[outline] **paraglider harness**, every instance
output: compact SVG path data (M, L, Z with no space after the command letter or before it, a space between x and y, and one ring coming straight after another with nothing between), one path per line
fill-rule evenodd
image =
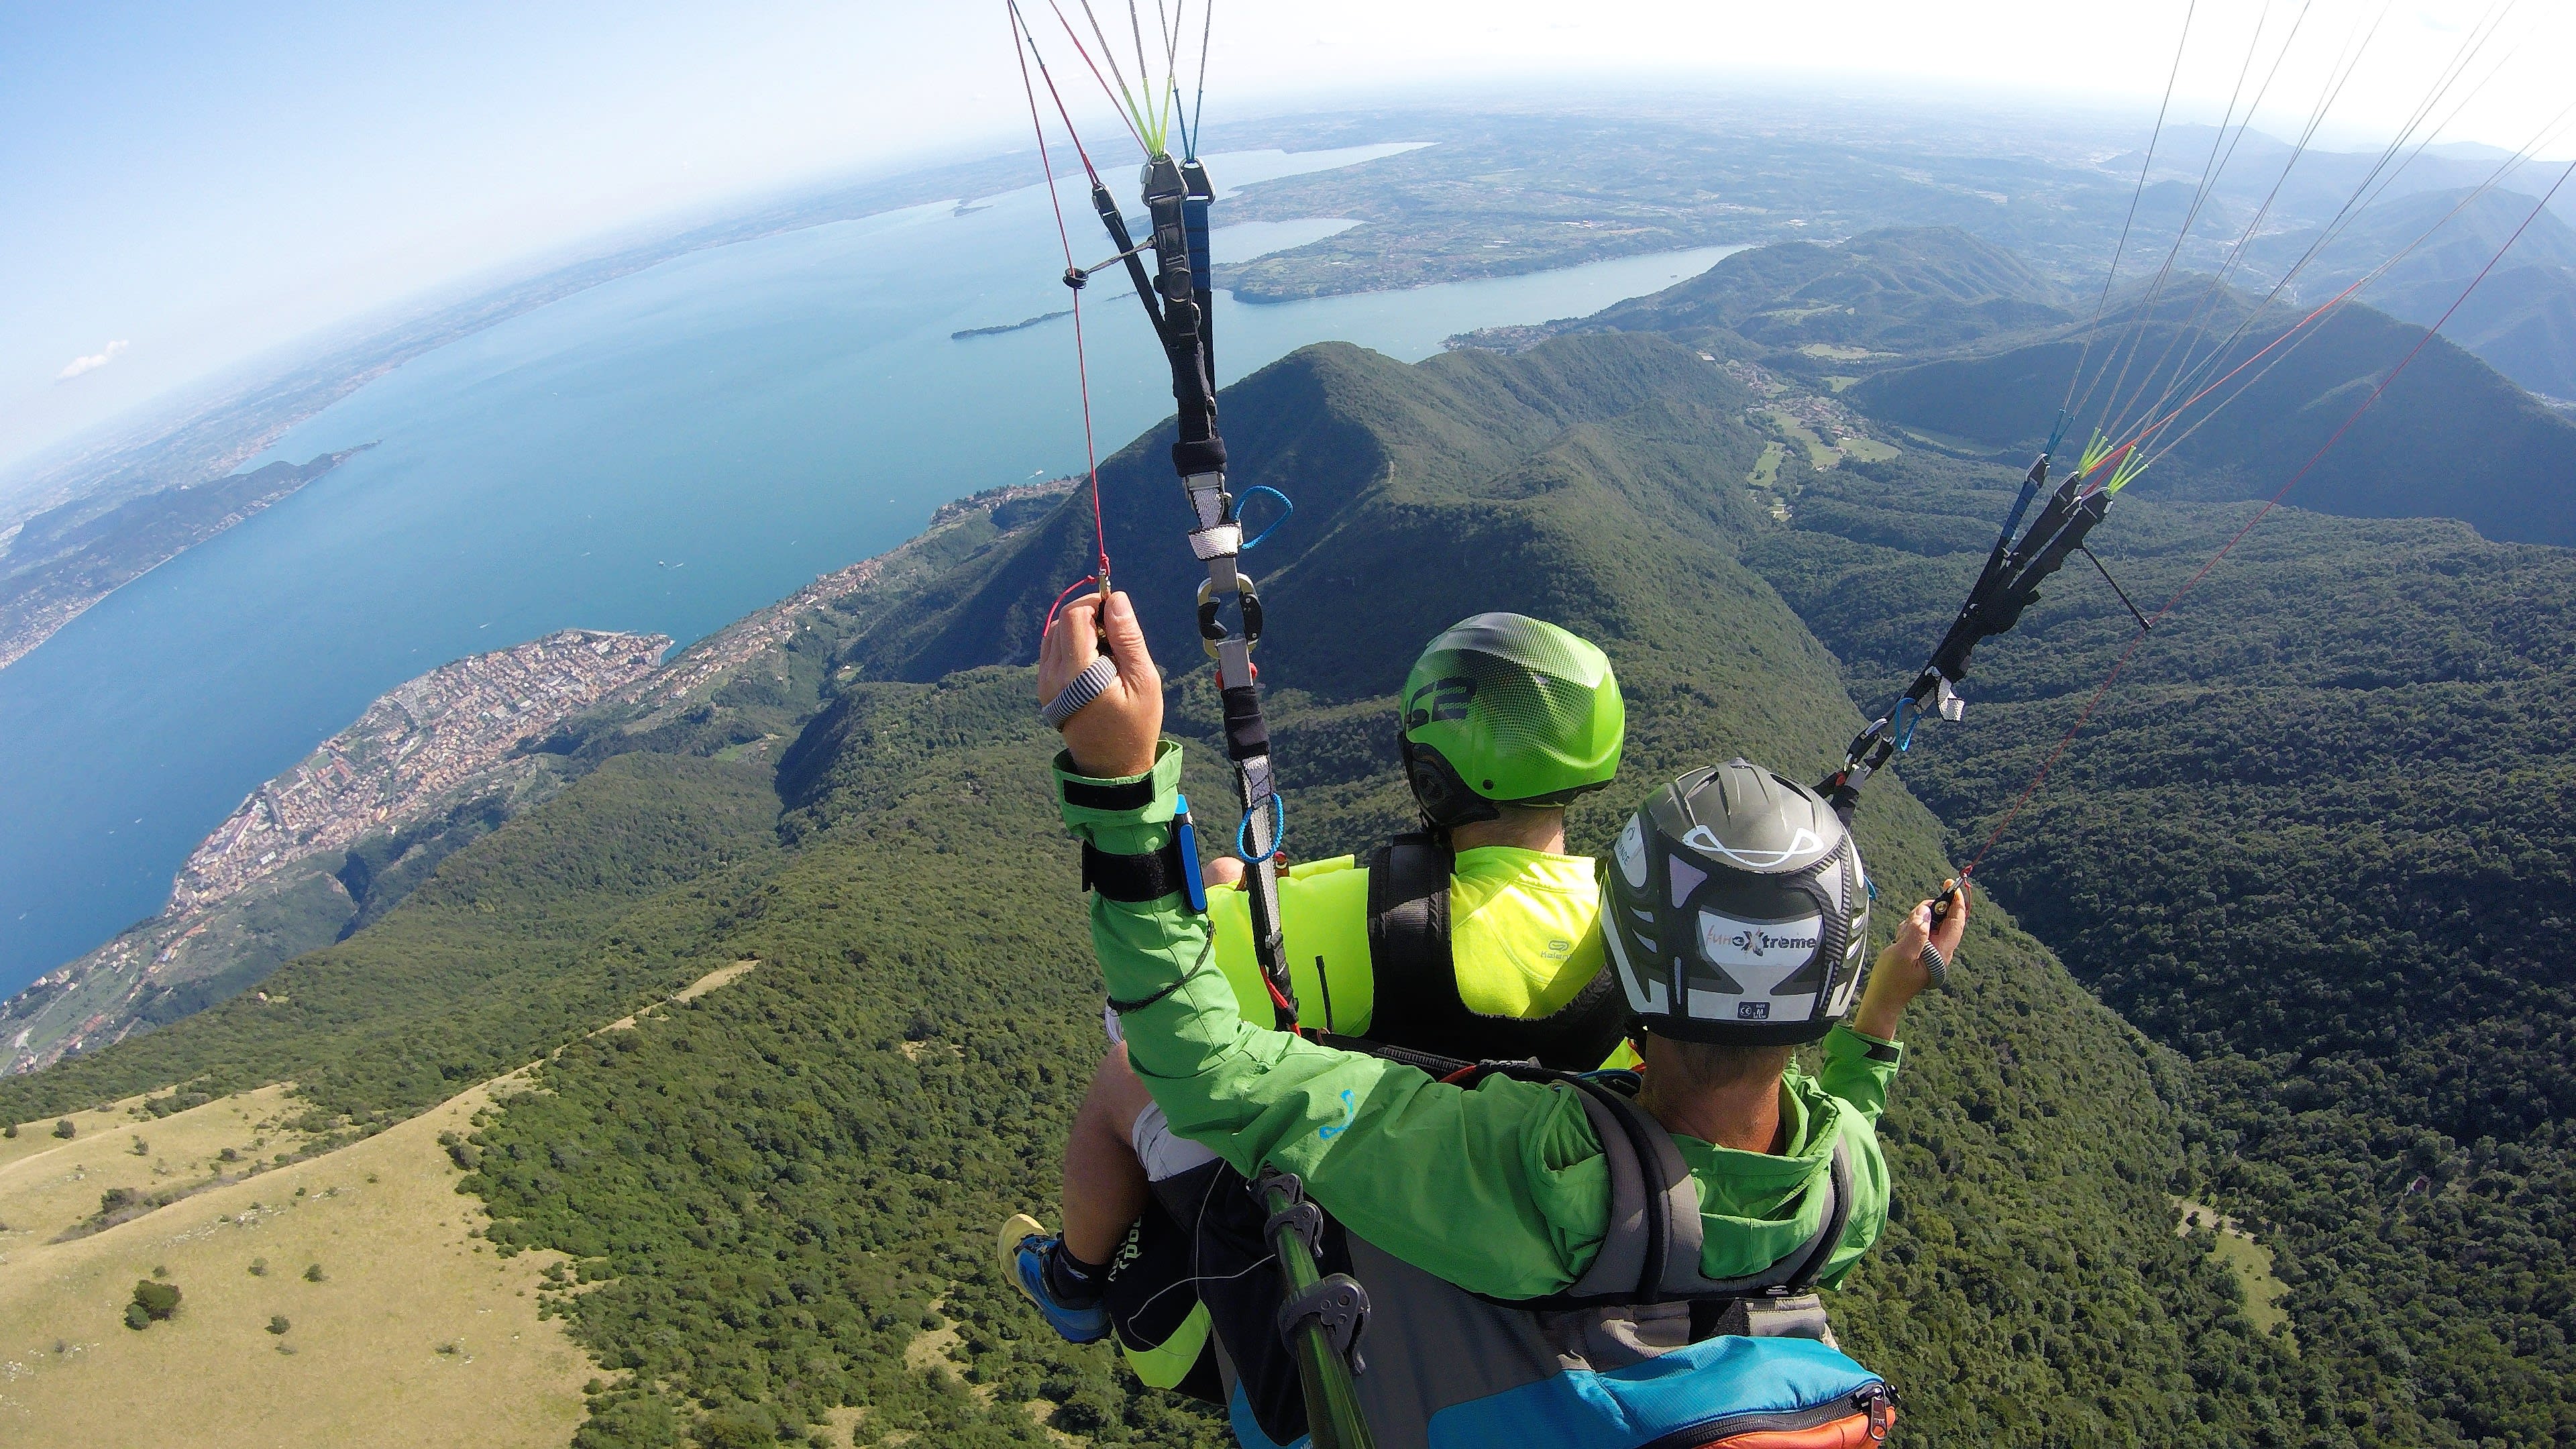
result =
M1878 1442L1896 1418L1894 1391L1836 1349L1815 1284L1845 1234L1852 1190L1849 1162L1840 1149L1810 1192L1824 1193L1815 1230L1762 1270L1729 1280L1701 1276L1698 1191L1669 1133L1634 1104L1635 1074L1555 1072L1526 1062L1468 1061L1331 1036L1323 1042L1413 1066L1467 1090L1494 1074L1559 1085L1578 1094L1601 1144L1610 1191L1605 1238L1588 1271L1558 1294L1514 1301L1469 1293L1346 1233L1312 1202L1295 1176L1270 1168L1248 1181L1221 1162L1155 1184L1159 1210L1193 1226L1192 1260L1227 1372L1222 1394L1244 1444L1365 1443L1369 1429L1395 1443L1427 1443L1436 1420L1443 1441L1481 1441L1488 1430L1514 1425L1517 1437L1544 1446L1705 1446L1760 1432L1771 1449Z
M1486 1057L1527 1060L1575 1071L1599 1066L1626 1035L1630 1012L1614 971L1605 966L1569 1001L1548 1015L1528 1018L1478 1012L1464 1002L1457 979L1449 898L1456 854L1436 833L1401 834L1370 855L1367 901L1368 942L1375 985L1370 1036L1457 1064Z

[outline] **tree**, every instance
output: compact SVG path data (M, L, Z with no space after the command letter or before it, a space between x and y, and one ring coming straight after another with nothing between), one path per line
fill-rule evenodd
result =
M74 1123L68 1117L57 1121L52 1134L55 1138L69 1140L75 1136L76 1130Z
M175 1314L183 1295L176 1284L144 1279L137 1282L124 1318L130 1328L142 1329L151 1322L168 1320Z
M289 1331L291 1327L290 1321L284 1315L272 1315L266 1326L268 1332L274 1335L283 1335Z
M309 1265L302 1275L307 1282L320 1283L326 1280L326 1275L321 1265L317 1262Z

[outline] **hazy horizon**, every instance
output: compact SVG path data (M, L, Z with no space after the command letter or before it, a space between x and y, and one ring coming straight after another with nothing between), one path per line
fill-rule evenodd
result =
M0 466L14 471L104 427L129 427L179 394L371 320L598 250L618 235L746 208L764 196L1027 149L1027 113L999 9L929 13L883 3L764 11L754 25L681 7L572 6L533 14L486 3L425 18L302 4L223 18L113 6L12 13L0 26L0 168L30 223L0 238L0 265L21 282L22 304L0 319ZM2078 18L2019 0L1930 16L1879 1L1790 14L1735 5L1429 4L1392 17L1349 1L1218 8L1208 37L1212 125L1293 111L1396 107L1485 95L1526 97L1534 84L1596 98L1636 90L1944 104L2152 117L2182 32L2182 2ZM2253 53L2271 84L2256 126L2294 134L2332 64L2369 20L2359 0L2320 0L2291 23L2201 10L2176 85L2175 122L2216 121ZM2319 143L2349 147L2395 125L2467 27L2423 5L2388 13ZM2520 147L2555 105L2546 78L2576 59L2576 16L2515 19L2481 64L2503 61L2442 139ZM1100 136L1117 125L1096 90L1067 98Z

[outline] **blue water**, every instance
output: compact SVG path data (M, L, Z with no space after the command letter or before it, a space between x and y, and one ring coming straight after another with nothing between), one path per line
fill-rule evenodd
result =
M961 214L944 203L693 254L582 292L411 361L293 430L269 456L299 460L374 439L381 443L288 500L120 590L0 676L0 996L158 909L185 854L253 788L299 759L390 687L444 661L572 626L663 632L685 644L829 571L911 537L937 503L1001 483L1079 471L1083 450L1068 320L965 341L949 335L1063 308L1063 259L1042 185ZM1462 329L1583 314L1706 268L1725 250L1703 249L1515 278L1274 306L1216 305L1220 366L1229 380L1317 339L1348 339L1412 361ZM1104 276L1085 309L1097 434L1104 454L1169 413L1168 375L1124 286ZM1358 162L1402 148L1210 158L1211 172L1228 184ZM1220 231L1221 259L1297 245L1350 223L1317 219ZM1094 223L1073 242L1084 263L1106 253ZM1083 194L1066 188L1068 221L1090 216Z

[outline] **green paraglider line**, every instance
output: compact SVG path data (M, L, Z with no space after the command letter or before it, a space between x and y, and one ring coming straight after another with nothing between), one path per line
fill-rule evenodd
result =
M2422 332L2415 344L2325 441L2230 539L2166 601L2130 642L2016 800L1994 828L1961 876L1971 875L1991 851L2087 723L2154 626L2161 623L2288 494L2333 449L2364 414L2368 412L2470 297L2576 172L2573 161L2436 322Z

